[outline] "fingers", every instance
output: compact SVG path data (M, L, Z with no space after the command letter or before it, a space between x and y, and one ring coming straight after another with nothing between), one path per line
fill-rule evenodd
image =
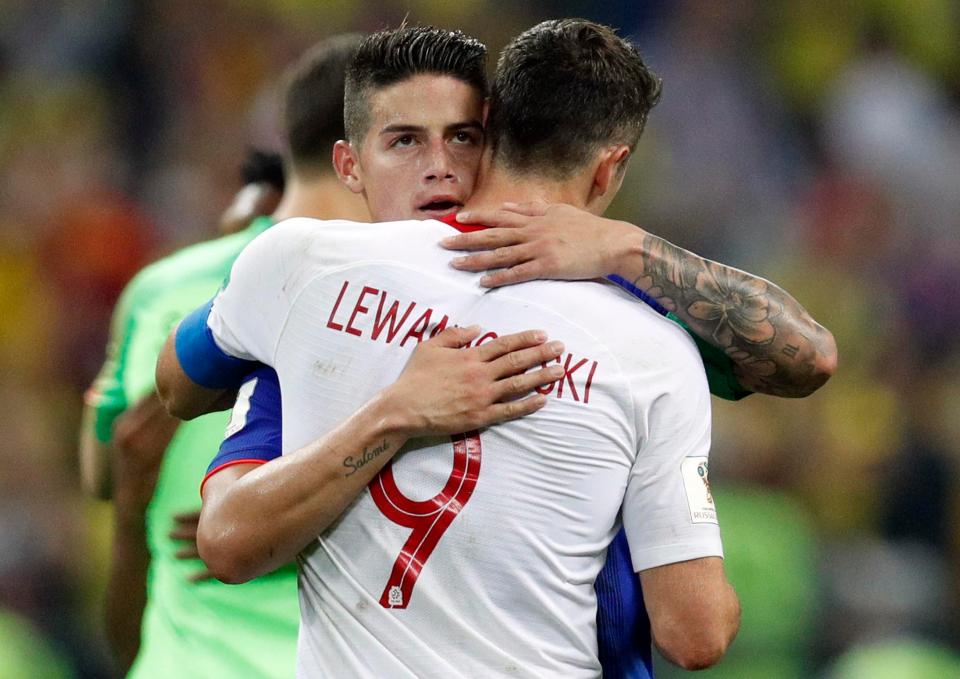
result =
M518 244L512 246L502 247L461 257L456 258L451 261L451 266L459 270L470 271L482 271L509 267L527 262L535 258L536 254L535 247L531 244Z
M543 344L547 339L547 334L541 330L528 330L526 331L500 336L475 348L479 359L484 362L493 361L508 353Z
M199 523L201 513L199 509L195 511L180 513L174 515L174 519L175 523Z
M180 549L175 553L175 557L182 560L195 559L199 559L199 552L195 543L192 543Z
M524 373L531 368L558 358L564 352L564 344L559 341L552 341L544 344L525 349L510 352L493 361L491 365L495 377L499 378Z
M547 402L547 397L540 394L535 394L526 398L492 405L485 411L484 418L485 423L480 426L484 427L523 417L535 412L544 407Z
M168 537L173 540L187 541L195 543L198 530L200 512L191 512L178 514L174 516L174 528L168 533Z
M534 389L560 380L564 375L564 368L559 365L553 365L528 373L516 374L501 380L497 382L498 401L507 401L501 405L508 405L513 398L527 394Z
M501 209L481 209L479 210L473 210L461 211L457 216L457 221L461 223L470 224L479 224L490 227L500 227L509 229L522 227L529 223L529 219L526 215L513 211Z
M446 328L434 338L430 340L431 343L450 348L459 348L467 345L479 336L482 328L478 325L472 325L467 327L461 327L455 326Z
M502 209L506 211L510 211L518 214L533 217L544 216L551 205L544 200L537 200L535 201L521 203L507 202L502 205Z
M507 228L492 228L486 230L463 233L442 239L440 243L445 249L467 251L490 250L500 247L513 245L523 242L523 234L519 231Z
M205 569L193 573L188 576L188 581L192 583L196 583L204 581L213 580L214 578L212 573L209 569Z
M488 273L480 278L480 285L488 288L492 288L515 284L537 279L541 277L542 270L539 262L535 260L525 262L520 264Z

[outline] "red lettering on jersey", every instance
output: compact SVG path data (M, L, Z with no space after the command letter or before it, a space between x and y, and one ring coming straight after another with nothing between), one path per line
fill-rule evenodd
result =
M473 345L475 347L480 345L486 341L492 340L498 338L498 334L491 331L479 337Z
M364 297L369 294L376 294L381 292L377 289L365 285L357 299L355 306L346 328L346 332L359 337L362 336L362 331L352 326L354 321L359 314L368 312L369 308L362 305Z
M430 338L434 337L440 333L446 328L450 318L446 315L444 315L440 322L437 325L430 333Z
M432 313L432 309L428 308L412 325L400 343L401 348L410 338L416 338L418 344L423 341L423 337L429 325Z
M544 395L548 395L552 392L555 387L557 383L552 381L551 383L534 388L539 394ZM548 367L548 363L542 361L541 365L544 369ZM559 357L554 360L555 363L560 363L561 359Z
M535 388L536 392L542 395L550 395L556 388L556 398L564 398L564 385L568 387L566 391L569 398L577 402L582 402L574 380L574 373L588 363L589 359L585 358L579 360L570 367L575 357L571 354L567 354L564 362L564 376L558 381ZM590 390L599 363L593 360L583 390L583 403L589 403ZM548 367L548 362L541 363L542 368ZM562 359L558 357L554 362L560 364Z
M557 390L557 398L562 398L564 383L569 384L570 391L574 401L580 402L580 399L573 380L573 374L580 368L587 363L587 359L582 359L571 368L570 365L573 358L572 354L568 354L564 366L565 375L559 382Z
M399 300L394 301L385 315L383 314L383 310L387 297L387 292L383 291L378 308L373 326L371 338L376 341L389 322L389 328L387 331L387 343L391 343L401 329L407 318L416 305L416 302L411 302L398 322L397 320L397 314L399 306Z
M594 376L598 366L598 361L593 361L586 383L585 387L584 400L584 404L589 403L590 390Z
M349 281L344 281L342 288L328 318L327 327L334 330L339 331L343 331L343 326L333 320L346 291L349 285Z

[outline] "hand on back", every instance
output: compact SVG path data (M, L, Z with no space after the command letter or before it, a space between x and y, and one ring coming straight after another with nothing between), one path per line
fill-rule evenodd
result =
M448 328L416 349L397 381L383 392L402 412L401 426L412 436L453 434L476 429L531 414L545 405L547 399L539 394L529 395L535 388L559 379L564 373L560 366L540 367L559 356L563 349L562 343L548 340L545 332L532 330L491 339L476 346L470 346L482 333L478 326Z

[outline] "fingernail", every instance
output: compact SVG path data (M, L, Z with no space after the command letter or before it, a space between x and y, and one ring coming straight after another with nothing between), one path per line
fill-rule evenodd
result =
M544 342L547 338L547 333L542 330L537 330L533 333L535 341Z
M484 287L490 287L492 283L493 279L490 275L485 275L480 278L480 285Z
M552 377L559 378L563 376L565 371L562 366L557 365L555 366L551 366L548 370L548 374Z
M462 211L457 214L456 219L461 222L468 221L472 214L468 211Z
M455 266L458 266L463 264L467 261L467 257L465 256L461 256L453 259L451 263Z
M440 244L444 247L449 247L453 241L453 237L446 237L442 239L441 238Z
M564 351L564 344L560 341L554 341L549 343L548 348L551 352L558 354Z

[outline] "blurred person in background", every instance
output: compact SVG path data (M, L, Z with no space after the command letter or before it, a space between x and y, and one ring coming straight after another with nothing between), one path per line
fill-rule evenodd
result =
M215 414L181 426L164 412L154 393L154 364L167 332L195 305L212 294L227 276L234 258L247 243L278 219L296 216L367 218L362 202L341 186L330 165L330 150L343 133L342 105L344 68L359 38L346 34L317 45L289 71L284 89L283 122L288 180L282 185L283 170L263 155L245 169L246 184L220 222L223 238L189 247L142 270L125 289L115 313L107 362L89 392L81 437L81 469L86 490L97 497L113 497L115 533L106 611L108 637L121 669L137 677L291 676L293 669L298 617L295 568L290 564L243 587L229 587L212 580L196 557L197 490L206 462L221 442L227 417ZM250 216L274 212L274 216L250 220Z

